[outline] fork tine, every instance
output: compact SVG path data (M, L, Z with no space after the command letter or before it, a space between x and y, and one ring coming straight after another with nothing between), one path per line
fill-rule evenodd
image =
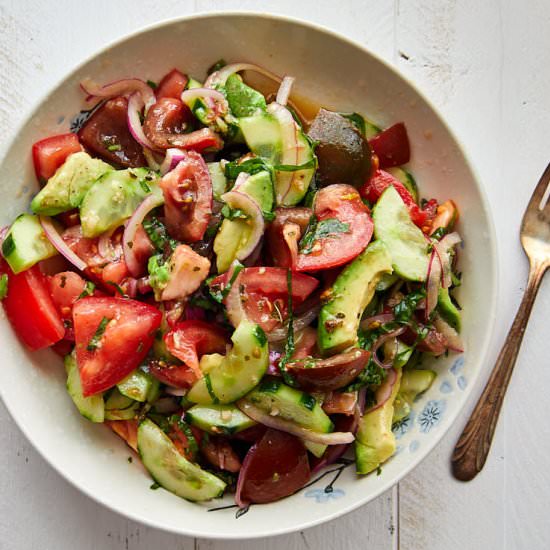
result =
M546 205L548 201L548 197L550 193L549 185L550 181L550 164L549 164L540 178L538 183L532 195L527 208L529 210L534 209L539 210L543 210Z

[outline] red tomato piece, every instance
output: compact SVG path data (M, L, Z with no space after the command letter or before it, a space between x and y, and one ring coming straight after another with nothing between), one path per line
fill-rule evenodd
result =
M187 140L187 137L182 137L188 123L193 117L189 107L178 98L162 98L157 101L149 110L145 118L143 129L146 136L154 146L160 149L166 149L181 146L182 140Z
M130 299L103 297L88 297L77 301L73 307L73 322L75 333L77 363L79 368L84 396L90 396L109 389L138 367L147 354L154 341L155 332L160 326L162 314L156 307Z
M197 378L203 377L199 365L199 357L205 354L218 353L224 353L228 342L227 336L226 332L219 327L203 321L195 320L188 320L179 323L165 335L164 340L169 352L193 370Z
M204 438L201 443L201 451L208 462L217 468L234 473L238 472L241 468L241 462L237 454L228 441L220 437L210 436L208 439Z
M181 241L194 242L202 240L212 213L212 183L208 169L201 155L193 151L187 151L184 158L176 167L162 178L160 183L165 199L165 213L167 230L172 237Z
M197 381L197 377L193 369L186 364L180 365L167 365L166 363L158 361L154 361L149 364L149 369L152 375L156 377L161 382L169 386L177 388L189 388Z
M92 153L111 163L124 167L133 167L148 166L141 145L135 140L130 132L127 121L128 101L125 97L117 97L107 101L95 111L79 131L78 135L83 145Z
M410 161L410 146L407 131L404 123L398 123L381 132L381 133L369 140L369 144L378 158L380 168L386 168L395 166L399 166Z
M305 485L310 478L310 468L306 449L298 438L286 433L272 429L268 429L260 441L251 448L245 458L239 475L236 498L237 502L246 503L266 503L275 501L290 495Z
M360 191L361 196L373 204L377 201L385 189L392 185L398 193L407 207L412 220L417 226L421 227L436 214L433 204L437 207L436 201L429 201L429 207L423 210L417 205L409 191L400 181L384 170L377 170L373 175L363 186Z
M313 357L317 349L317 330L308 326L299 334L296 335L296 341L294 353L290 359L295 360L302 359L308 357Z
M334 184L321 189L317 194L314 207L314 212L320 228L322 221L333 220L345 224L346 230L342 232L332 232L315 239L311 244L309 253L300 252L297 259L296 271L316 271L334 267L347 263L361 253L369 243L373 232L373 223L368 209L364 204L355 188L345 184Z
M166 98L175 98L180 99L182 92L184 91L189 79L185 74L174 68L163 77L158 86L155 92L157 99Z
M15 275L2 259L0 265L0 273L8 275L8 293L2 302L7 316L15 332L24 344L32 350L36 350L51 346L62 339L65 333L65 329L61 318L50 295L47 280L38 267L34 266L19 274Z
M32 147L32 152L35 171L38 180L41 184L45 184L48 179L55 174L56 170L64 163L67 157L73 153L81 151L82 149L77 135L72 133L67 133L46 138L35 143Z

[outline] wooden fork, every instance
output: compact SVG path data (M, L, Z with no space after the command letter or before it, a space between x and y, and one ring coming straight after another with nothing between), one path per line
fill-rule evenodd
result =
M550 203L548 199L550 192L550 164L541 177L524 214L520 232L520 239L530 264L528 283L518 311L490 377L456 445L451 459L453 475L459 480L468 481L474 478L482 469L486 461L505 394L510 380L534 301L543 276L550 263Z

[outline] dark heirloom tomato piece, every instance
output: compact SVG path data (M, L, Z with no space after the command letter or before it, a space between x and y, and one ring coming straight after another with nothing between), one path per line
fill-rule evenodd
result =
M88 396L107 390L119 382L139 365L146 356L154 340L155 332L160 326L162 315L158 309L150 305L130 299L103 297L89 297L78 300L73 307L73 318L76 346L76 357L82 383L83 395Z
M286 433L272 429L268 429L262 438L248 451L241 468L237 485L236 502L241 504L256 503L266 503L276 501L292 494L304 486L310 480L310 470L307 452L302 442L296 437Z
M83 145L93 154L99 156L105 160L123 167L133 167L148 166L141 145L134 139L130 132L127 121L128 101L125 97L117 97L107 101L96 110L80 130L78 134Z
M266 232L266 243L274 265L279 267L294 268L297 257L298 241L305 231L307 227L313 212L310 208L303 207L289 208L284 208L280 207L275 210L275 219L268 225Z
M201 451L208 462L217 468L234 473L238 472L241 468L241 462L237 454L228 441L220 437L210 436L207 438L203 438L200 447Z
M286 368L297 381L301 387L307 390L312 390L327 391L339 389L347 385L355 379L364 368L369 360L370 356L370 352L360 349L357 349L336 355L326 359L320 359L304 358L287 363Z
M202 376L199 365L199 357L205 354L220 353L224 353L228 342L228 338L226 332L218 326L199 320L188 320L179 323L165 335L164 340L168 350L171 354L180 360L194 371L197 378Z
M417 342L418 338L418 334L413 329L409 327L400 337L406 344L411 345L415 344L417 341L416 349L421 352L426 352L438 356L446 352L450 348L444 335L440 333L434 328L429 328L425 337ZM420 323L417 322L419 330L424 330L426 327Z
M180 99L181 95L185 88L188 82L188 77L175 68L163 77L155 91L156 99L169 98L173 98Z
M33 161L36 175L39 182L43 184L48 180L65 161L67 157L73 153L81 151L82 147L76 134L72 133L68 133L49 137L34 143L32 149Z
M345 183L358 187L368 178L371 172L371 150L368 142L365 138L350 121L339 114L325 109L320 109L312 123L308 133L309 137L318 143L315 149L318 161L317 179L322 186L340 183Z
M352 260L364 250L370 241L373 231L373 223L368 209L362 201L357 191L349 185L339 184L323 188L318 192L315 200L314 211L317 222L317 229L305 250L304 243L305 236L301 240L302 249L297 257L296 271L314 271L323 270L344 264Z
M433 201L430 201L425 209L421 209L416 203L412 195L402 183L389 173L382 170L377 170L367 182L363 186L360 190L361 196L373 204L378 200L381 195L389 186L393 186L402 199L409 211L412 220L417 226L421 227L429 220L435 216L435 210Z
M404 123L396 123L368 141L373 151L378 157L380 168L386 168L395 166L399 166L410 161L410 146L407 132Z
M4 310L15 332L22 342L32 350L38 350L52 345L61 340L66 332L60 316L50 295L47 280L36 265L21 273L15 275L3 259L0 262L0 273L8 275L8 292L3 301Z
M166 174L160 181L160 186L163 191L165 202L164 206L166 227L170 235L178 240L188 242L195 242L202 239L207 228L212 212L212 184L210 174L202 156L194 151L187 151L182 161L171 171Z
M179 99L171 98L161 98L149 110L146 116L143 127L146 136L158 149L178 148L186 150L192 150L200 152L206 150L216 151L223 147L223 141L211 128L204 128L188 133L184 133L188 122L194 118L188 106Z
M151 142L156 147L160 149L167 149L171 147L176 147L177 136L181 134L185 131L187 124L192 118L192 114L188 106L179 99L168 97L159 99L149 110L145 118L143 128L145 135Z

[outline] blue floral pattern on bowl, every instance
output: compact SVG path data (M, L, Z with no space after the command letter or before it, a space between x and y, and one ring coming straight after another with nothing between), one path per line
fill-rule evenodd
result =
M331 500L338 499L345 496L345 492L341 489L329 487L331 488L327 492L327 488L323 489L310 489L306 491L304 495L306 498L310 498L314 499L318 503L325 503Z

